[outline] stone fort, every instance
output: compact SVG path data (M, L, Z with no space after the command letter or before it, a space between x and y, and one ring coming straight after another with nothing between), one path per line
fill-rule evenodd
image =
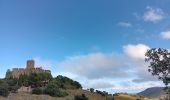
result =
M35 67L35 61L33 60L28 60L26 64L26 68L13 68L11 72L12 77L15 78L19 78L20 75L29 75L31 73L40 73L44 72L51 73L51 71L49 70L45 70L41 68L43 67Z

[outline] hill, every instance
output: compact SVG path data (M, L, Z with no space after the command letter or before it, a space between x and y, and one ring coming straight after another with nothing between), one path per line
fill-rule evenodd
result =
M150 87L152 88L147 88L147 89L137 94L140 95L147 97L156 98L163 96L161 95L165 95L165 92L163 91L163 87Z

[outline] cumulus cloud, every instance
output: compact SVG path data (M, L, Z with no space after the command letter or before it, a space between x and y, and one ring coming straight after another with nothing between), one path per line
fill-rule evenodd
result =
M102 81L106 79L101 79L97 80L88 80L88 82L85 82L87 83L83 85L87 88L101 89L114 88L115 86L113 83L106 80L107 81Z
M151 73L148 72L148 63L146 63L144 59L145 59L145 54L148 49L150 49L150 47L144 44L139 44L133 45L134 44L129 44L123 47L124 49L125 56L126 54L130 60L129 61L129 66L131 66L132 67L135 74L134 73L135 77L136 78L132 79L132 82L137 83L141 83L151 81L158 81L158 78L157 77L153 77L151 74Z
M136 59L144 59L145 58L145 54L148 49L150 49L150 47L146 45L142 44L132 45L133 44L129 44L123 47L124 51L125 54L131 58Z
M148 63L147 63L143 60L139 60L138 61L134 61L130 62L133 63L133 66L136 66L135 73L136 71L135 76L137 77L132 80L132 81L136 83L142 83L152 81L152 82L155 81L159 81L157 77L155 76L151 76L153 75L149 72L148 71Z
M73 73L77 74L81 76L86 76L86 77L91 79L100 78L110 77L111 78L119 78L128 77L129 75L128 70L128 66L126 66L124 59L118 56L112 54L98 53L90 53L92 54L85 55L81 55L75 56L68 58L62 62L59 63L58 66L72 72Z
M145 22L146 21L155 23L162 20L163 19L165 14L162 10L162 9L157 8L153 8L149 6L146 8L148 10L144 13L143 17Z
M119 22L118 25L124 27L132 27L132 24L129 22Z
M166 32L161 32L161 37L164 39L170 39L170 31L164 31Z

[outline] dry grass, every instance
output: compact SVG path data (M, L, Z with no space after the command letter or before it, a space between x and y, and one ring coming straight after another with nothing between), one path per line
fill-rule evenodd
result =
M90 100L106 100L106 97L100 95L95 93L90 93L89 91L83 90L68 90L66 91L70 94L68 96L60 98L53 97L46 95L37 95L25 93L10 94L8 98L0 97L0 100L74 100L74 95L80 95L85 94L89 99ZM127 95L121 94L119 96L115 96L114 99L117 100L136 100L136 97L131 96ZM150 99L144 98L146 99L141 99L144 100L159 100L157 99Z
M136 97L122 94L118 96L115 96L115 100L136 100ZM159 100L157 99L153 99L143 98L140 100Z

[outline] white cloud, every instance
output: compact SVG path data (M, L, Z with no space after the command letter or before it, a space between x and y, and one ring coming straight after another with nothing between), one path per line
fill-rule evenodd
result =
M148 49L150 49L150 47L146 45L142 44L140 44L134 45L130 44L128 45L127 45L123 47L124 51L125 54L131 58L136 59L144 59L145 58L145 54Z
M162 20L163 19L165 14L162 10L162 9L157 8L153 8L148 6L146 9L148 10L144 13L143 17L145 22L146 21L155 23Z
M128 70L128 66L126 66L123 60L125 60L124 59L118 56L112 54L98 53L90 53L92 54L85 55L81 55L75 56L68 58L65 60L59 63L58 65L60 68L64 68L66 70L79 75L82 76L84 76L91 79L100 78L110 77L119 78L123 77L122 78L126 76L127 78L129 75ZM124 69L126 70L121 70Z
M100 79L98 80L89 80L86 82L87 83L83 85L87 88L101 89L105 89L112 88L116 85L113 84L113 82L111 82L105 79Z
M164 39L170 39L170 31L164 31L166 32L161 32L161 37Z
M119 22L118 25L124 27L132 27L132 24L129 22Z

